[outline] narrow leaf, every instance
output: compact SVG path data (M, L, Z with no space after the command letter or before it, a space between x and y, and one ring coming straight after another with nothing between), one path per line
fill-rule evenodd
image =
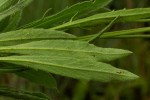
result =
M22 28L37 27L48 28L53 27L59 24L61 24L68 21L72 19L74 15L74 18L76 18L86 13L88 12L86 11L90 11L93 10L97 8L101 8L105 6L109 3L110 3L111 0L98 0L92 1L92 0L90 1L86 1L78 3L72 6L67 8L60 12L54 15L43 18L39 20L33 22L22 27Z
M16 12L20 11L21 10L25 7L30 3L33 1L31 0L19 0L19 2L13 6L7 9L2 12L0 12L0 21L5 18L15 13Z
M120 35L122 36L117 36L113 38L150 38L150 35Z
M0 47L0 52L5 53L18 53L20 55L48 55L53 56L57 55L62 56L70 56L78 58L90 59L92 58L85 55L89 55L91 56L95 59L99 61L109 61L117 59L128 55L132 53L131 52L126 50L117 49L109 48L105 48L97 47L91 44L89 44L86 42L81 41L65 40L44 40L42 41L37 41L23 44L12 46L10 46Z
M104 13L98 14L88 17L81 19L80 19L70 22L51 28L54 29L67 29L71 27L79 27L92 25L102 23L108 23L113 19L117 17L118 17L120 18L116 21L119 22L133 22L143 18L147 18L150 17L150 8L137 8L133 9L127 9L126 11L126 9L114 11Z
M63 32L53 30L47 29L48 30L44 29L22 29L20 30L12 31L0 34L0 46L13 45L24 43L34 41L44 40L55 39L75 39L76 37L70 34Z
M16 12L16 13L11 15L9 19L9 23L8 24L6 28L5 26L5 30L4 28L3 32L9 31L13 31L12 30L16 29L17 26L21 18L22 12L23 11L18 11L20 12Z
M41 70L61 75L70 77L79 79L92 80L97 80L103 82L108 82L114 80L125 81L135 79L139 77L127 71L121 69L115 68L112 66L111 65L100 62L97 62L92 60L86 59L88 60L82 59L78 59L70 57L51 56L11 56L9 57L0 57L0 61L3 62L7 62L19 65L28 66L26 67L32 68L37 70Z
M11 5L14 0L0 0L0 12L6 9L11 6Z
M125 30L115 31L110 32L106 32L102 35L100 35L102 36L98 38L111 38L124 37L124 35L128 35L130 37L131 34L134 38L135 33L136 34L140 34L146 32L150 32L150 27L141 27L143 28L138 28ZM87 41L88 40L92 37L97 36L97 34L92 34L94 35L90 35L77 38L80 40L84 40ZM146 37L145 35L144 37Z

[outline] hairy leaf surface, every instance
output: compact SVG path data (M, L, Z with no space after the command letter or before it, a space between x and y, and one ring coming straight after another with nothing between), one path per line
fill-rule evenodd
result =
M23 29L19 30L7 32L0 34L0 46L13 45L24 43L34 41L44 40L55 39L75 39L76 37L70 34L63 32L53 30L47 29L48 30L44 29Z
M0 52L5 53L18 53L19 55L23 54L21 55L53 55L66 56L70 56L80 58L78 59L83 58L88 59L87 55L94 57L96 60L101 61L109 61L117 59L128 55L132 53L131 52L126 50L117 49L109 48L105 48L97 47L91 44L89 44L86 42L81 41L65 40L44 40L40 41L37 41L23 44L11 46L5 46L0 47Z
M79 79L94 80L98 80L103 82L107 82L112 80L116 80L123 81L130 80L138 78L139 77L127 71L120 69L115 68L108 64L103 63L101 62L97 62L92 60L86 59L88 60L82 59L78 59L70 57L51 56L11 56L9 57L0 57L0 61L5 62L21 65L38 70L38 69L41 70L61 75L70 77Z

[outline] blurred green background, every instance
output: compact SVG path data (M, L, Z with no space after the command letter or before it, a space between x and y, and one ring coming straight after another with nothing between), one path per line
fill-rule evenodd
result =
M97 40L95 44L98 46L104 47L108 47L126 49L131 51L135 53L123 59L111 62L113 66L117 66L120 68L128 70L140 76L141 78L137 80L133 81L125 82L117 82L103 83L95 81L91 81L89 82L82 80L77 80L59 76L55 75L53 76L56 78L58 86L58 90L54 89L49 89L45 87L37 85L26 80L13 74L6 74L1 76L1 81L0 79L1 84L11 86L9 87L14 87L18 89L22 89L31 91L42 92L50 96L55 100L150 100L150 39L131 38L129 39L105 39ZM42 18L46 11L48 11L45 16L48 16L56 13L69 6L81 1L86 1L84 0L34 0L34 2L24 10L24 11L20 24L21 25L25 24L37 19ZM128 8L138 8L149 7L150 5L150 0L113 0L107 7L113 10ZM149 26L150 24L148 23L134 23L130 24L126 23L127 24L118 24L113 26L109 31L125 29L129 29L138 27ZM80 35L94 34L95 33L101 29L101 26L92 27L92 30L75 28L67 31L73 34ZM6 99L0 98L0 100L12 100L8 98ZM143 33L146 34L150 34L148 33Z

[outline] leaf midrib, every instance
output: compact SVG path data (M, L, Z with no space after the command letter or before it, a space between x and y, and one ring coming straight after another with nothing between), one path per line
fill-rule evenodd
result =
M29 40L42 39L75 39L75 37L67 37L69 38L66 37L62 38L64 37L58 38L60 37L54 38L50 38L52 37L46 38L45 37L41 38L36 37L34 38L14 38L2 40L0 40L0 42L7 42L14 41L25 40Z
M81 68L69 67L63 65L63 66L58 65L56 64L43 62L37 61L27 60L15 59L11 59L9 58L8 60L6 59L0 59L0 61L4 61L2 60L7 61L12 61L23 62L28 62L26 63L30 62L28 63L34 63L44 65L48 65L52 67L53 66L55 66L60 68L63 67L61 68L71 69L85 71L89 71L90 73L90 71L94 72L103 73L109 74L113 74L118 76L117 71L116 73L112 73L110 70L110 72L102 70L101 71L99 70L100 71L89 69L91 70ZM118 75L120 76L124 76L127 77L125 76L132 77L130 75L120 74ZM35 68L35 67L34 66L34 68ZM38 67L38 69L39 69L39 68Z
M73 52L71 51L76 52L90 53L96 53L98 54L111 55L109 54L114 55L119 55L130 54L128 53L105 53L93 51L94 52L88 51L79 50L67 49L63 49L55 48L57 49L51 48L38 48L40 47L36 48L26 47L28 48L16 48L18 49L14 48L0 48L0 51L5 50L30 50L28 51L33 50L49 50L53 51L51 50L56 51L64 51Z

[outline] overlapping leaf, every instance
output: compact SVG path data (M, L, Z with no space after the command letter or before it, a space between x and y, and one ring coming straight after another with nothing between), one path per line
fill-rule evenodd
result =
M0 12L0 21L5 18L15 13L16 12L20 11L21 10L25 7L30 3L33 1L31 0L19 0L19 2L13 6L7 9L2 12Z
M18 45L10 46L5 46L0 48L0 52L4 53L8 53L17 54L17 55L8 56L0 57L0 61L24 66L35 69L37 70L37 69L61 75L75 78L79 79L94 80L104 81L105 82L113 80L120 80L124 81L125 80L129 80L137 78L137 76L127 71L115 68L108 64L103 63L97 61L108 61L116 59L127 55L131 53L131 52L125 50L104 48L97 47L93 45L86 43L87 42L68 40L43 40L41 41L36 41L28 43Z
M20 20L21 19L22 11L20 11L16 12L16 13L11 15L9 19L8 25L4 28L3 32L10 31L16 29L16 27L17 27Z
M115 31L109 32L105 32L105 33L101 35L102 36L98 38L116 38L123 37L128 35L128 37L132 36L130 37L134 37L138 36L134 34L138 34L146 32L150 32L150 27L144 27L142 28L138 28L125 30ZM86 41L90 39L90 38L95 36L98 34L92 34L94 35L90 35L77 38L80 40L86 40ZM142 34L144 35L137 35L140 36L144 36L148 38L149 36L150 35L146 35Z
M20 66L18 67L17 65L5 63L0 63L1 67L0 65L0 74L7 73L12 73L26 70L29 68L21 67Z
M81 19L80 19L70 22L51 28L54 29L66 29L72 27L77 27L86 26L102 23L107 23L109 22L116 17L119 17L117 21L118 22L133 22L138 20L141 19L150 17L150 8L137 8L135 9L126 9L114 11L104 13L98 14L88 17Z
M113 80L125 81L135 79L139 77L127 71L115 68L108 64L107 64L100 62L95 62L97 61L86 59L88 60L82 59L78 59L70 57L50 56L41 56L43 55L36 56L32 55L34 56L16 56L4 57L0 57L0 61L5 62L21 65L38 70L38 69L41 70L61 75L70 77L79 79L94 80L98 80L103 82L107 82Z
M0 12L8 8L9 6L10 8L10 6L14 0L0 0Z
M49 56L53 55L66 56L78 57L80 60L80 58L84 58L88 59L88 57L84 57L84 56L89 55L95 58L95 60L102 61L109 61L117 59L128 55L132 53L130 51L118 49L106 48L97 47L91 44L89 44L86 42L81 41L65 40L42 40L44 41L39 41L27 43L13 46L10 46L0 47L0 52L5 53L13 53L21 55L51 55Z
M53 39L75 39L76 37L70 34L63 32L52 30L36 29L20 29L22 30L18 30L4 33L0 34L0 46L13 45L24 43L34 41L44 40Z
M82 15L87 13L87 11L91 11L97 9L97 8L101 8L105 6L112 1L110 0L98 0L92 1L93 0L89 1L85 1L80 3L78 3L72 6L67 8L60 12L54 15L47 17L41 19L26 25L21 28L37 27L48 28L56 26L56 25L64 23L66 21L68 21L72 19L70 18L78 17Z

